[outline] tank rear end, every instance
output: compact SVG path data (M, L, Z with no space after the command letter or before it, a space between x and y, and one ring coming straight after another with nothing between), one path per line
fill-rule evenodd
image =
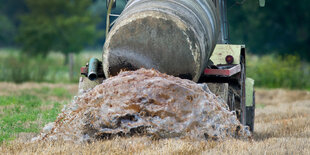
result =
M117 75L122 70L135 70L142 67L148 69L153 68L167 74L189 79L197 82L210 57L218 39L219 31L219 19L214 4L211 0L180 0L176 1L168 0L164 1L160 0L132 0L127 5L108 35L104 46L103 61L104 72L106 77Z

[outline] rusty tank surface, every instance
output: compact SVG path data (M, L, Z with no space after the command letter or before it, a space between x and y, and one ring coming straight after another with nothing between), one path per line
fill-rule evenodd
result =
M135 70L143 67L148 69L153 68L163 73L189 79L197 82L203 70L207 65L208 61L217 42L220 31L219 20L218 14L214 4L211 0L131 0L127 4L121 15L117 19L113 27L108 35L104 46L103 61L103 69L106 77L116 76L122 70Z

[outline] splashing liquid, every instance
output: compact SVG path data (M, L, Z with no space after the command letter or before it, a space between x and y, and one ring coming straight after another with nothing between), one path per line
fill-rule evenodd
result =
M118 136L146 135L158 138L171 138L178 137L182 138L187 137L194 139L202 139L223 140L227 138L238 138L247 139L251 137L249 130L240 123L234 113L228 110L228 107L224 101L210 92L206 92L199 85L194 82L167 75L154 70L140 69L136 71L122 72L117 76L107 79L101 84L81 95L76 97L59 115L56 121L47 125L39 137L34 138L34 140L65 140L80 142L100 140Z

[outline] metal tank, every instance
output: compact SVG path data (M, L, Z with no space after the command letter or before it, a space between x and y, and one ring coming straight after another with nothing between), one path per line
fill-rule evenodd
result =
M148 69L153 68L167 74L189 79L197 82L203 70L207 65L208 61L217 42L220 31L220 20L214 4L212 0L130 0L124 10L115 23L108 35L104 46L103 61L104 72L106 77L117 75L122 70L133 70L144 67Z

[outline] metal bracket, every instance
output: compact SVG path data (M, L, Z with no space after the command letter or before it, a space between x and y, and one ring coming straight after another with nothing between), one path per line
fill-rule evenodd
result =
M230 68L226 69L212 69L206 68L204 71L204 75L213 75L218 76L229 77L234 75L240 72L241 70L241 65L239 64L237 65L236 65Z

